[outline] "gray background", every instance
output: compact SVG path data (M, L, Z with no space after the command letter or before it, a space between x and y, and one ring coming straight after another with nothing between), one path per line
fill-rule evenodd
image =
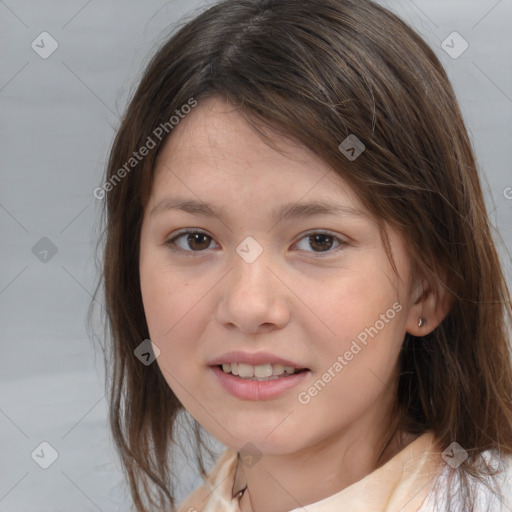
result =
M208 4L198 0L103 1L89 0L56 1L0 0L0 127L1 180L0 199L1 251L0 282L1 342L0 375L2 384L0 402L0 512L129 511L129 498L107 430L102 357L89 339L84 323L96 276L95 257L99 204L92 192L99 184L118 120L149 56L181 17ZM512 20L512 0L447 1L443 0L380 2L397 12L423 35L439 55L453 81L480 162L492 222L501 231L505 244L500 248L509 284L512 279L511 263L504 247L512 248L512 188L512 143L512 37L509 30ZM455 60L442 50L442 41L455 30L470 44L468 50ZM40 468L30 455L45 440L58 452L58 459L47 469ZM58 42L58 49L45 60L31 47L32 40L42 46L39 35L46 31ZM185 469L178 496L180 500L199 483L198 476ZM39 52L51 48L49 38Z

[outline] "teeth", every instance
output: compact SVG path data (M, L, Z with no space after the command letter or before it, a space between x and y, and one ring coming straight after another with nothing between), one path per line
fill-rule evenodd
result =
M273 365L269 363L255 366L244 363L225 363L221 365L224 372L233 374L245 379L257 380L262 381L273 380L284 374L291 375L297 371L294 367L280 364L275 364Z
M276 365L272 365L272 374L275 375L282 375L284 372L284 366L280 364L274 364Z
M238 363L238 376L244 378L249 378L254 376L254 369L256 368L251 365L242 363Z
M270 364L266 364L262 365L254 366L254 376L260 378L268 377L272 376L273 372L272 365Z

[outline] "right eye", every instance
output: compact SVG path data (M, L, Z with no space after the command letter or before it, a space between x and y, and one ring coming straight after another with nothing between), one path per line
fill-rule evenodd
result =
M213 243L213 238L203 232L195 230L186 230L175 236L165 243L174 251L183 251L189 253L198 252L202 252L209 248L212 241Z

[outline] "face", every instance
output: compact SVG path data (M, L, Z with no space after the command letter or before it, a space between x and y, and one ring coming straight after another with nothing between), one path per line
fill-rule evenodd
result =
M316 444L369 420L380 423L393 398L394 370L405 333L410 301L411 269L406 247L398 234L389 231L393 254L401 279L397 279L386 255L376 223L346 183L325 163L301 146L276 136L279 152L266 145L233 107L216 98L203 101L176 127L159 157L151 196L145 210L141 234L140 274L143 302L151 340L161 350L156 362L167 382L187 410L218 440L237 451L249 441L266 453L290 453Z

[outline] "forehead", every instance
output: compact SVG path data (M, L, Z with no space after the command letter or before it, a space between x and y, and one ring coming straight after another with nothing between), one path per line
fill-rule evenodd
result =
M229 191L255 199L258 192L265 192L267 201L272 198L292 200L328 198L359 209L363 208L356 194L341 177L317 155L298 142L264 128L266 135L271 138L272 146L267 143L246 120L240 110L218 98L209 98L203 101L175 127L160 153L156 166L152 196L161 196L167 187L189 188L188 192L199 196L205 193L227 194Z

